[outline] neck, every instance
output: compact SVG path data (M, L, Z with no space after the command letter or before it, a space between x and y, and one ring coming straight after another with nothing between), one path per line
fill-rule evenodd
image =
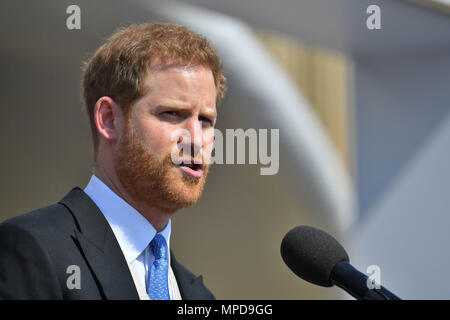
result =
M133 198L125 189L120 182L117 176L113 170L106 170L99 166L95 165L94 168L93 173L114 192L125 201L138 211L158 232L162 231L167 225L171 215L171 212L167 212L156 208L147 203L138 200Z

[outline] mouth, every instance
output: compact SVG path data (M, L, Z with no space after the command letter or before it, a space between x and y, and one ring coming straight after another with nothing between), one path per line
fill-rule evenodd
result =
M191 161L191 163L183 163L183 162L179 165L178 166L184 173L192 177L199 179L202 177L203 173L203 168L204 168L203 164L196 164Z

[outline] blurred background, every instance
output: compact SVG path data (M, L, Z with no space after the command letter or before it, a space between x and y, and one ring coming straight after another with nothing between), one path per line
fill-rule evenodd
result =
M137 23L159 21L183 24L208 38L221 55L230 90L220 106L217 127L221 129L280 129L280 171L275 175L260 175L261 165L215 165L210 172L203 197L195 206L177 212L174 217L171 246L178 259L195 273L203 275L206 283L218 299L351 299L339 289L317 287L297 278L284 264L280 255L280 243L285 233L297 225L310 225L323 229L337 238L348 251L351 262L364 273L369 265L380 266L382 284L404 299L450 299L450 254L447 249L450 236L450 1L362 0L228 0L150 1L5 0L0 2L0 135L2 151L0 162L0 221L56 202L75 186L85 187L92 173L92 147L88 120L81 102L81 66L117 27ZM69 29L66 24L71 14L66 11L71 4L80 7L80 29Z

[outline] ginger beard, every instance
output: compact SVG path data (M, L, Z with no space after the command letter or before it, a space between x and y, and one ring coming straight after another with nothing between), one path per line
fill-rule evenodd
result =
M120 139L115 153L114 166L120 182L131 197L140 202L166 212L172 213L179 209L189 206L197 202L201 195L204 187L209 169L209 164L204 163L203 174L199 179L189 176L176 166L172 161L170 152L161 160L153 154L143 143L140 137L134 130L127 120L123 135Z

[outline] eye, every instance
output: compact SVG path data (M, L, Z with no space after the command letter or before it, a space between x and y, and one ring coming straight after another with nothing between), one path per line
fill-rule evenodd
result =
M171 122L176 121L181 121L182 119L182 115L179 111L173 110L168 110L160 113L159 116L163 119Z
M159 112L157 115L158 118L162 121L168 122L169 123L176 124L184 120L184 116L180 111L176 110L164 110L166 111Z
M203 122L201 123L205 123L209 126L211 126L215 123L212 122L214 121L206 117L201 116L199 119L201 121Z
M166 111L161 113L164 115L171 116L171 117L178 116L178 115L176 111Z

